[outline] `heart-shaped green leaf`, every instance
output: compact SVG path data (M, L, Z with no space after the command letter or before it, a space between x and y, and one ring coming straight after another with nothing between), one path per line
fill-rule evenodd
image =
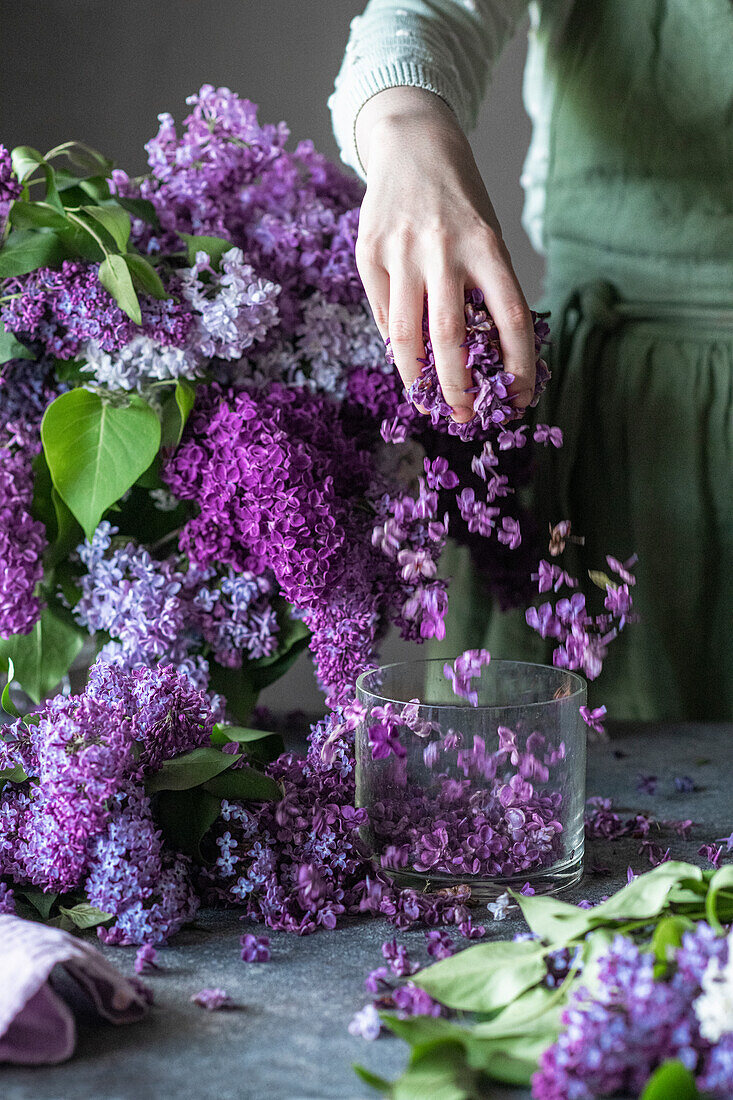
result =
M160 443L160 423L154 411L138 397L133 397L128 405L118 407L81 387L61 395L47 408L42 424L41 432L44 450L54 484L59 494L90 538L106 510L120 498L152 463Z
M7 239L0 249L0 278L4 278L22 275L43 266L57 266L73 253L53 231L15 230Z
M700 1095L696 1086L694 1077L681 1061L675 1059L667 1061L658 1067L649 1080L639 1100L698 1100Z

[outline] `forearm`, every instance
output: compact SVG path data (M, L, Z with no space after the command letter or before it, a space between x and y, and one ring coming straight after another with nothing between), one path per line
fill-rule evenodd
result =
M356 139L357 121L364 105L386 89L405 86L433 93L452 110L463 130L468 133L474 126L494 62L528 7L528 0L370 0L363 15L352 22L351 35L334 93L329 100L335 134L342 151L342 159L364 177L365 171Z

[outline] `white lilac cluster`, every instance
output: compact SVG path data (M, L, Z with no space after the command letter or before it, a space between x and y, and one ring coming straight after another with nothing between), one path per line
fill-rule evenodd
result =
M278 320L277 297L281 290L277 284L257 276L253 267L245 261L241 248L232 248L223 254L221 261L221 273L214 272L209 255L203 251L197 252L194 265L182 273L181 280L183 297L194 310L195 323L191 338L197 352L204 358L239 359L252 345L261 341Z
M728 934L728 943L727 956L724 963L716 956L710 959L701 979L702 993L693 1004L703 1038L714 1044L720 1041L723 1036L733 1032L733 929Z
M181 303L190 313L184 314L185 322L168 331L160 324L154 332L137 334L120 347L110 349L93 339L85 344L80 356L85 362L80 371L93 377L93 384L111 390L149 392L152 384L182 379L194 380L202 376L210 359L237 360L255 345L262 341L279 320L276 299L280 292L279 284L257 276L252 266L246 263L242 249L234 247L225 252L221 259L221 272L215 272L207 252L198 251L193 265L179 273L176 291L180 293Z
M165 345L153 337L138 335L120 349L113 352L105 351L98 343L91 341L84 349L85 366L81 367L81 372L93 375L95 384L111 390L133 391L142 389L155 381L173 381L181 378L194 379L200 372L202 361L194 349Z

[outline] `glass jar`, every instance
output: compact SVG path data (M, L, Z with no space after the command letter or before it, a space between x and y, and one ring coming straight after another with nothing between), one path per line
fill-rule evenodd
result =
M433 891L468 884L476 901L490 901L510 887L518 891L528 884L536 894L555 894L580 881L583 867L586 746L586 726L578 710L586 701L586 685L581 676L551 666L492 659L469 684L478 705L455 695L444 660L435 659L388 665L362 673L357 682L357 697L366 710L356 736L356 805L367 809L370 823L361 830L375 862L397 885Z

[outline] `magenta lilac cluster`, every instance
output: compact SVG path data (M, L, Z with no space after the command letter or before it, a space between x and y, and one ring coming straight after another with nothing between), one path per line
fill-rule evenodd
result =
M152 943L165 939L194 916L199 904L192 888L189 861L166 847L144 788L144 778L158 770L166 759L208 743L214 721L206 698L171 667L128 672L106 665L96 665L83 695L54 697L26 721L19 719L9 727L0 746L0 769L18 769L18 778L5 784L0 800L3 843L0 872L21 888L24 884L62 893L81 889L91 904L110 918L101 935L108 943Z
M532 1079L532 1096L537 1100L591 1100L620 1094L639 1096L655 1068L668 1059L679 1059L694 1075L701 1094L725 1100L733 1094L733 1025L715 1043L703 1036L695 1005L702 993L705 972L713 959L725 967L730 940L716 936L708 924L699 921L694 930L685 933L669 974L660 980L654 977L655 958L619 934L599 961L598 976L591 993L582 985L573 995L561 1017L563 1028L557 1041L540 1056L539 1069Z

